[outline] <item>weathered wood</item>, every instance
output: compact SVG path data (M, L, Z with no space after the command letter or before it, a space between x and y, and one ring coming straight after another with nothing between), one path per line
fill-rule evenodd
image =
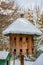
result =
M16 54L19 55L20 51L19 39L19 35L17 35L16 38L16 50L17 50Z
M33 36L31 35L27 35L15 34L11 34L10 37L10 52L13 54L16 50L16 54L19 55L24 55L28 53L28 54L32 55L34 51L34 43ZM15 50L15 51L14 52L14 50Z
M32 36L29 36L29 51L28 49L29 53L27 54L32 55L32 44L33 46L32 40Z
M23 35L22 47L23 53L22 51L22 55L25 55L26 53L27 45L26 41L26 37L27 36Z

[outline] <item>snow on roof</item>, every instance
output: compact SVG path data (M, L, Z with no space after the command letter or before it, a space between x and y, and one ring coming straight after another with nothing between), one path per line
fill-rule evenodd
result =
M7 29L6 29L2 32L4 35L11 34L9 33L14 34L28 34L37 35L41 35L42 33L39 29L34 26L31 22L24 18L18 18L18 19L14 21L11 25L9 25Z
M4 51L0 51L0 60L4 60L3 59L5 60L7 57L9 53L9 52Z
M38 57L40 58L37 58L35 62L34 61L33 65L43 65L43 53Z

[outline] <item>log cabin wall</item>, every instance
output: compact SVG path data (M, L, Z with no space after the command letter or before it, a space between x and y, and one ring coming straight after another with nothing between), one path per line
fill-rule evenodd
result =
M28 54L32 55L34 52L34 43L33 36L32 35L28 35L18 34L11 34L10 37L10 50L11 54L16 53L14 54L20 55L24 55Z

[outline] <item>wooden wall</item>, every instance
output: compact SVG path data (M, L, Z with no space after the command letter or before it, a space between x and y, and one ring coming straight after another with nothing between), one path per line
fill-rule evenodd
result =
M28 35L16 34L15 35L11 34L10 37L10 50L11 54L16 53L17 55L21 55L19 54L23 55L28 54L32 55L34 52L34 43L33 36L32 35Z

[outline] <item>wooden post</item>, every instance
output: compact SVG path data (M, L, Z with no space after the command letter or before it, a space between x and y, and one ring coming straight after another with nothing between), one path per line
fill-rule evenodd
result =
M8 62L7 60L7 65L9 65Z
M16 40L16 47L17 51L16 49L16 55L19 55L19 48L20 50L19 41L19 35L17 33Z
M29 55L32 55L32 43L33 45L32 40L32 36L29 36Z
M24 55L21 55L20 58L20 64L23 65L24 65Z
M14 53L13 60L13 65L15 65L15 55Z

